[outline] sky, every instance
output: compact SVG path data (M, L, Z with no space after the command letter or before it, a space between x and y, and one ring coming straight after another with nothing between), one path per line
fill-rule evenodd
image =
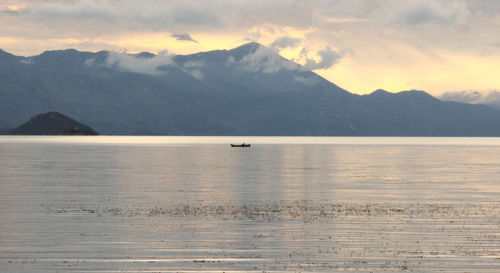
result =
M30 56L49 50L73 48L85 51L109 50L134 53L145 51L156 53L187 54L218 49L230 49L253 40L271 48L283 56L303 65L350 92L364 94L380 89L395 92L414 89L423 90L437 96L447 92L493 92L500 88L500 1L496 0L269 0L98 0L0 0L0 48L15 55Z

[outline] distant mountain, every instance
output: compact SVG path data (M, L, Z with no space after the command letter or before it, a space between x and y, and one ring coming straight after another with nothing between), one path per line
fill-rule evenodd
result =
M0 135L9 135L12 130L11 128L0 128Z
M438 97L440 100L447 101L451 101L465 103L478 104L482 104L490 106L500 111L500 91L493 90L488 92L466 91L446 92Z
M105 134L164 135L297 135L410 136L500 136L500 112L487 106L441 101L421 91L408 91L394 94L381 90L362 96L350 93L301 66L282 57L272 50L257 43L249 43L230 50L218 50L188 55L155 55L147 52L131 55L103 51L95 53L72 50L48 51L34 57L21 57L0 51L0 128L13 128L36 114L54 110L67 114Z
M38 115L33 117L28 121L23 124L12 131L11 134L18 135L97 135L98 133L88 126L80 123L71 118L68 117L57 112L49 112L47 113Z

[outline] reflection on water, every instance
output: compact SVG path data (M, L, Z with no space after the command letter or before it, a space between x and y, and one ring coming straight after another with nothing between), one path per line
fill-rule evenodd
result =
M500 265L500 205L499 166L500 138L329 138L183 137L0 137L0 270L12 272L96 271L240 271L327 272L348 270L358 272L410 271L423 272L497 272ZM252 148L230 148L228 143L252 143Z
M60 144L64 143L71 144L102 144L143 146L148 145L160 146L169 145L190 145L213 144L223 144L227 145L231 143L236 144L246 143L257 144L316 144L323 145L327 144L346 145L454 145L477 146L496 146L500 145L500 138L490 137L267 137L245 136L216 136L210 137L180 136L90 136L0 136L0 143L33 143Z

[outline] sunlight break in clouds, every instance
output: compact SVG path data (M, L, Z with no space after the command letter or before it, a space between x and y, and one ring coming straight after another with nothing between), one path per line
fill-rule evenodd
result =
M316 71L329 80L353 92L367 93L379 88L395 91L410 89L423 89L435 94L456 90L496 90L500 84L496 71L500 57L498 30L500 26L500 2L495 0L321 0L299 1L261 0L168 1L152 0L135 1L127 0L70 0L6 0L0 3L0 48L15 54L34 55L47 50L70 48L92 51L109 50L127 50L131 52L150 51L156 53L164 49L177 54L186 54L218 49L231 49L247 41L255 41L279 51L281 55L289 59L300 60L301 64Z

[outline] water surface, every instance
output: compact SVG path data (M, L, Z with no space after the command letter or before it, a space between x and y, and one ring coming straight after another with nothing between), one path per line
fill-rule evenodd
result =
M97 271L122 272L252 272L329 272L342 271L365 272L497 272L500 267L500 183L500 138L324 138L278 137L42 137L2 136L0 143L0 270L11 272ZM229 143L252 143L251 148L230 148Z

